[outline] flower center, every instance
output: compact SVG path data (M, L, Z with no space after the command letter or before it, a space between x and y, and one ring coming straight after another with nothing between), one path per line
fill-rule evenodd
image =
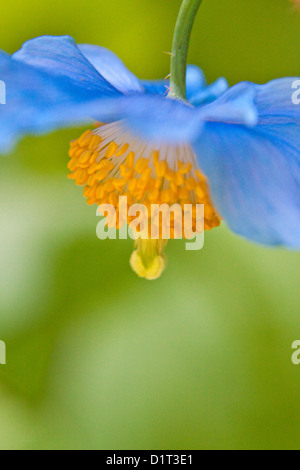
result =
M69 178L75 180L76 184L84 187L84 194L89 205L111 204L116 210L117 216L115 225L118 229L125 223L131 223L131 217L124 221L119 213L119 196L126 196L129 208L132 204L142 204L148 209L154 204L166 204L170 206L177 203L184 209L185 205L205 204L204 228L209 230L220 225L220 218L213 207L210 197L206 178L197 167L195 155L189 144L175 145L161 145L155 146L132 137L126 130L121 121L112 124L102 125L93 131L88 130L81 137L70 144L69 155L71 159L68 166L71 172ZM141 277L153 278L158 277L163 269L162 247L167 243L161 239L152 244L150 239L137 242L138 250L131 260L131 264ZM170 238L176 238L176 224L173 218L170 229ZM196 212L192 211L192 217L193 227L196 226ZM150 221L149 231L152 229ZM150 209L147 214L152 214Z

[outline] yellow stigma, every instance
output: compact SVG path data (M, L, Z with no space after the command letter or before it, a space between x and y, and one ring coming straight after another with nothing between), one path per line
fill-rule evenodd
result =
M143 240L139 239L136 243L137 250L132 253L130 260L130 264L135 273L140 277L149 280L155 280L159 278L164 270L166 266L166 260L163 254L163 249L167 242L164 240L150 240L152 239Z
M75 180L76 184L84 186L84 194L89 205L111 204L115 209L117 214L116 222L110 221L106 224L111 228L120 228L125 224L130 224L134 218L128 216L127 220L123 219L119 210L119 196L127 196L128 209L133 204L142 204L148 209L149 219L149 235L151 231L151 212L150 208L152 204L166 204L170 206L178 203L184 210L185 204L192 204L194 210L196 204L205 204L205 215L204 226L205 230L209 230L220 225L220 218L212 204L206 179L197 166L195 154L189 144L173 145L154 145L135 138L126 131L122 122L118 122L110 124L104 124L99 123L99 127L93 131L88 130L81 137L70 144L69 155L71 159L68 166L71 172L69 178ZM165 268L165 259L162 255L162 250L166 244L165 240L148 240L137 241L137 250L133 253L130 263L135 272L140 276L149 279L157 279ZM176 227L177 221L173 218L170 222L170 238L176 238ZM193 229L196 229L196 213L193 209L192 216ZM160 238L165 238L161 235L163 228L159 227ZM184 221L180 216L180 221L184 229Z

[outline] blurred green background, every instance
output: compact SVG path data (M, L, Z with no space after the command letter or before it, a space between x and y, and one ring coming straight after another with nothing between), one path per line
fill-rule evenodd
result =
M181 242L169 242L168 269L160 280L152 283L138 279L130 270L128 261L132 248L131 241L99 241L96 237L96 210L87 206L80 189L67 179L68 143L81 132L77 128L41 138L24 140L12 156L0 159L0 261L0 338L7 344L7 366L0 366L0 449L300 449L300 368L291 364L291 343L300 337L300 254L258 247L239 238L223 227L207 234L204 251L186 252ZM58 1L16 0L1 4L0 47L9 52L17 50L26 39L45 34L70 34L79 42L100 44L115 51L138 76L145 78L158 78L168 74L169 58L163 52L169 50L180 0L71 0ZM190 50L190 62L202 66L210 82L222 74L233 84L243 79L261 83L277 77L299 75L299 16L286 0L205 0L197 21Z

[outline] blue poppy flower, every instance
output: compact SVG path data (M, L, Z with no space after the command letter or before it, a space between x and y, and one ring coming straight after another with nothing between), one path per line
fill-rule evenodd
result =
M142 81L135 77L113 53L101 47L89 45L77 45L72 38L45 36L26 42L20 50L11 56L0 52L0 79L6 83L6 105L0 105L0 153L11 150L16 141L25 135L41 134L58 128L97 121L106 124L86 133L71 144L69 167L76 182L85 186L85 194L91 204L104 200L113 202L116 195L125 194L134 202L144 200L147 192L147 202L202 202L206 204L205 227L209 229L218 225L222 217L234 232L260 244L300 249L300 107L293 103L293 84L300 77L277 79L263 86L244 82L230 88L223 77L209 87L201 70L193 65L187 68L187 102L168 97L168 81Z

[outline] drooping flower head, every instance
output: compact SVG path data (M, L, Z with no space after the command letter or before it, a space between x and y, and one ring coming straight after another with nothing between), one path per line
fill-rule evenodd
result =
M72 142L69 153L71 160L69 164L70 173L69 177L79 185L84 186L84 194L87 199L87 203L91 205L96 204L100 207L107 204L112 205L116 210L117 218L107 222L110 228L116 227L120 228L125 224L129 225L134 216L128 216L125 221L120 210L121 197L127 197L127 215L131 206L135 204L142 204L147 210L148 227L147 240L137 242L137 246L141 245L138 257L136 251L131 259L131 265L143 277L157 277L163 271L162 249L165 244L162 231L162 220L158 229L158 236L161 242L155 243L156 251L152 260L150 256L148 270L145 266L146 260L142 264L140 258L143 252L142 245L151 246L151 231L153 232L151 213L151 205L156 204L172 207L178 203L183 210L188 206L192 206L192 223L193 233L197 233L197 219L196 204L205 204L205 212L204 229L209 230L220 225L220 219L211 201L206 179L200 170L196 162L196 156L189 144L153 144L142 139L133 137L123 126L122 121L99 126L94 131L88 130L78 139ZM172 217L169 238L177 238L176 231L176 218ZM180 229L178 237L185 233L183 211L180 216ZM161 261L158 266L156 255Z
M300 77L284 78L262 85L245 82L229 88L225 79L221 78L211 85L207 85L202 70L191 65L178 82L173 80L177 73L176 39L175 35L171 81L143 81L136 78L112 52L97 46L79 45L70 37L40 37L27 42L20 50L11 56L0 52L0 80L6 83L7 92L6 105L0 107L0 151L8 151L19 138L26 134L40 134L62 127L94 122L93 126L70 144L69 177L82 187L88 204L111 204L116 210L117 218L111 225L121 226L130 222L130 214L126 220L120 215L119 196L126 196L128 207L139 202L148 207L152 204L191 206L192 222L196 223L195 204L205 204L204 229L209 230L220 225L223 218L235 233L262 244L300 249L300 99ZM165 266L163 251L166 241L160 236L158 240L139 238L136 243L136 250L131 259L131 265L140 276L150 279L158 278ZM176 238L176 219L171 219L170 238ZM184 29L182 22L186 13L183 7L183 15L179 19L179 37Z

